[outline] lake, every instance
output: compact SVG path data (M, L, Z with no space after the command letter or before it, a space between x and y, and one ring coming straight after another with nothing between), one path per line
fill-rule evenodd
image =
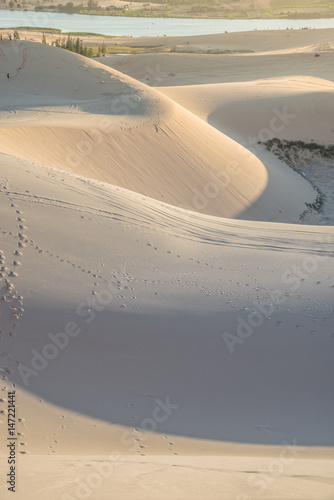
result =
M85 32L119 36L164 36L197 35L221 33L226 31L231 32L237 32L258 30L299 29L303 27L316 28L334 28L334 19L296 20L239 20L217 19L199 19L123 17L105 16L93 16L85 15L41 12L0 10L0 28L11 28L23 26L53 28L58 28L65 32Z

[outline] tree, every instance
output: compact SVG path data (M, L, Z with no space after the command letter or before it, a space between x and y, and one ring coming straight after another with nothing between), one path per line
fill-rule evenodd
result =
M14 32L14 38L18 40L20 39L19 33L16 29Z
M64 36L62 39L58 38L51 44L57 46L55 47L60 47L67 50L78 53L87 57L93 57L94 53L94 50L90 47L89 49L87 46L83 46L82 44L82 40L80 40L78 36L76 39L71 37L69 33L67 38L66 40ZM44 32L43 35L44 37ZM47 42L42 42L45 43Z
M87 6L88 8L88 10L93 10L99 7L98 1L96 0L88 0Z
M76 53L80 53L80 42L79 37L77 37L75 45L75 51Z
M74 6L73 2L69 2L65 5L64 10L69 13L73 13L75 9L74 10Z
M68 38L67 39L65 48L70 51L73 51L73 42L71 36L70 38L70 34L68 34Z

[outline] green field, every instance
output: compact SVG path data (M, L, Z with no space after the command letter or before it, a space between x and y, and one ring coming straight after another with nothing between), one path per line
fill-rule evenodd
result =
M112 5L101 7L98 0L89 0L81 3L69 2L65 4L47 4L47 0L41 0L35 8L36 11L47 11L96 15L139 17L179 17L243 19L262 18L291 19L330 18L334 17L334 0L269 0L265 2L257 0L155 0L153 5L149 3L141 4L136 8L136 2L141 0L133 0L123 7L116 7Z

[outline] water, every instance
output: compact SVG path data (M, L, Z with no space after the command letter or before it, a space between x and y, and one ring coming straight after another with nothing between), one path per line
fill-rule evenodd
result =
M58 28L65 32L80 32L99 33L107 35L128 36L164 36L197 35L221 33L226 31L231 32L237 32L259 30L272 30L292 28L299 29L303 27L318 28L334 28L334 19L298 20L238 20L216 19L187 19L165 18L144 18L101 16L91 16L85 15L41 12L0 10L0 28L11 28L23 26L35 27Z

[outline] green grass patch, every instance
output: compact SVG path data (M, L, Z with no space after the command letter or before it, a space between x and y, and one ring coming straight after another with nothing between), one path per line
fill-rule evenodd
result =
M127 38L129 37L125 37L110 35L106 35L97 33L83 32L64 32L62 33L68 35L72 36L76 36L95 37L102 37L107 39L120 38Z
M13 28L8 28L8 30L22 30L36 32L44 32L50 34L59 34L61 33L61 29L55 29L39 27L33 27L19 26L21 27Z
M117 45L106 45L105 48L105 55L121 54L134 54L150 52L160 52L164 49L163 48L162 46L137 46Z
M271 8L274 9L286 8L290 9L297 8L308 8L306 9L315 8L332 8L333 4L332 0L315 0L311 1L305 0L297 0L289 1L284 0L280 1L271 1Z

